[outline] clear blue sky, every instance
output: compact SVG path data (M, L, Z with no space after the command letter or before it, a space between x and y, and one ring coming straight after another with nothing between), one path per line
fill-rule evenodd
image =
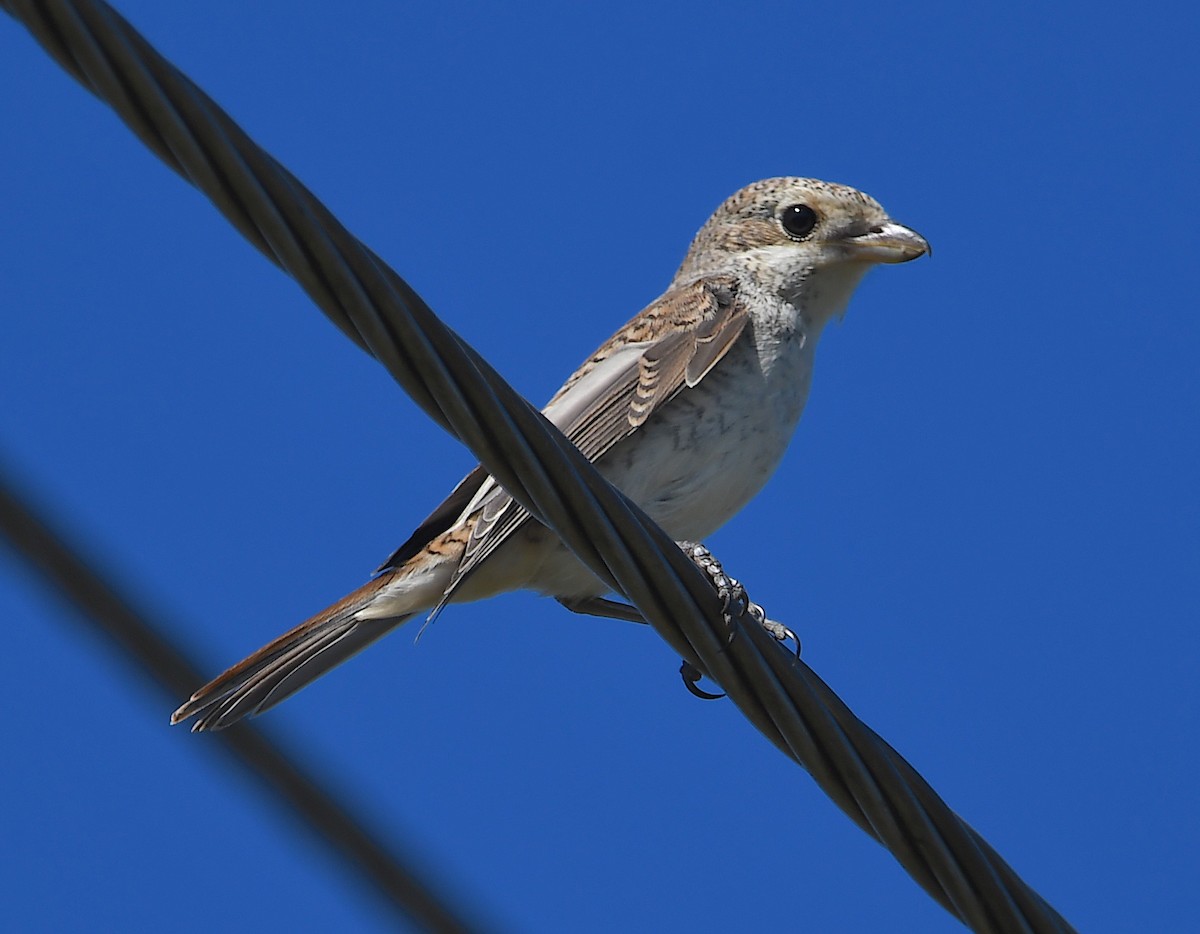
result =
M1073 923L1085 931L1182 930L1195 925L1200 612L1200 423L1196 281L1196 14L1180 5L798 4L126 3L119 7L534 401L543 401L584 355L664 287L695 229L729 192L764 175L807 174L860 186L934 243L934 259L873 272L821 347L810 404L787 460L764 494L709 543L760 602L802 634L807 662ZM34 496L216 672L362 581L473 462L187 186L154 160L108 110L66 77L15 23L0 17L0 124L5 128L0 186L0 458ZM697 702L679 685L676 657L647 629L571 616L551 602L523 594L446 612L417 646L406 629L263 718L484 919L507 931L952 931L960 928L727 703ZM386 930L379 905L211 753L212 741L166 725L173 705L84 630L0 550L0 694L7 708L0 790L6 925L22 931Z

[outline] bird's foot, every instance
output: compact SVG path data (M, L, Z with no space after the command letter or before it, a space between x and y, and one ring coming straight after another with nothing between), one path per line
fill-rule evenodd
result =
M737 579L725 574L721 563L703 543L679 542L679 546L698 568L708 576L722 601L723 613L727 622L732 623L734 618L747 614L753 619L770 635L779 642L793 641L795 648L795 656L800 657L801 643L794 631L779 622L768 618L763 608L749 599L746 589Z

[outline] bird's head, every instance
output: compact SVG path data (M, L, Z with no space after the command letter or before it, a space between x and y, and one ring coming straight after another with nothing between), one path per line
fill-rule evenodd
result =
M677 284L704 275L754 270L756 280L791 301L824 281L849 295L865 271L875 264L907 262L931 251L928 242L915 231L893 221L875 199L851 187L808 178L784 177L762 180L740 190L725 201L698 232L675 280Z

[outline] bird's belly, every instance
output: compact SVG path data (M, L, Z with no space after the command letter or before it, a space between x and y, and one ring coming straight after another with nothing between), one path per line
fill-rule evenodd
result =
M613 449L598 465L602 474L636 502L675 539L705 539L742 509L762 488L779 465L803 409L811 377L811 356L798 353L764 373L757 353L751 345L738 348L697 386L679 394L652 416L642 428Z

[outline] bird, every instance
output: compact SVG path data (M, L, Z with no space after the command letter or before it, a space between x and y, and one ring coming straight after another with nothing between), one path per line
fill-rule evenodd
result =
M780 463L808 398L815 349L826 323L843 316L852 294L870 267L910 261L930 252L930 244L916 231L894 221L874 198L847 185L791 176L763 179L729 196L700 228L665 293L622 326L570 376L542 411L606 477L676 540L702 541L735 515L757 494ZM435 613L448 603L474 601L521 588L548 595L577 612L640 620L635 609L607 598L608 588L547 528L523 510L481 466L474 468L365 584L250 655L196 691L170 718L173 725L195 717L193 731L219 730L269 709L410 619Z

